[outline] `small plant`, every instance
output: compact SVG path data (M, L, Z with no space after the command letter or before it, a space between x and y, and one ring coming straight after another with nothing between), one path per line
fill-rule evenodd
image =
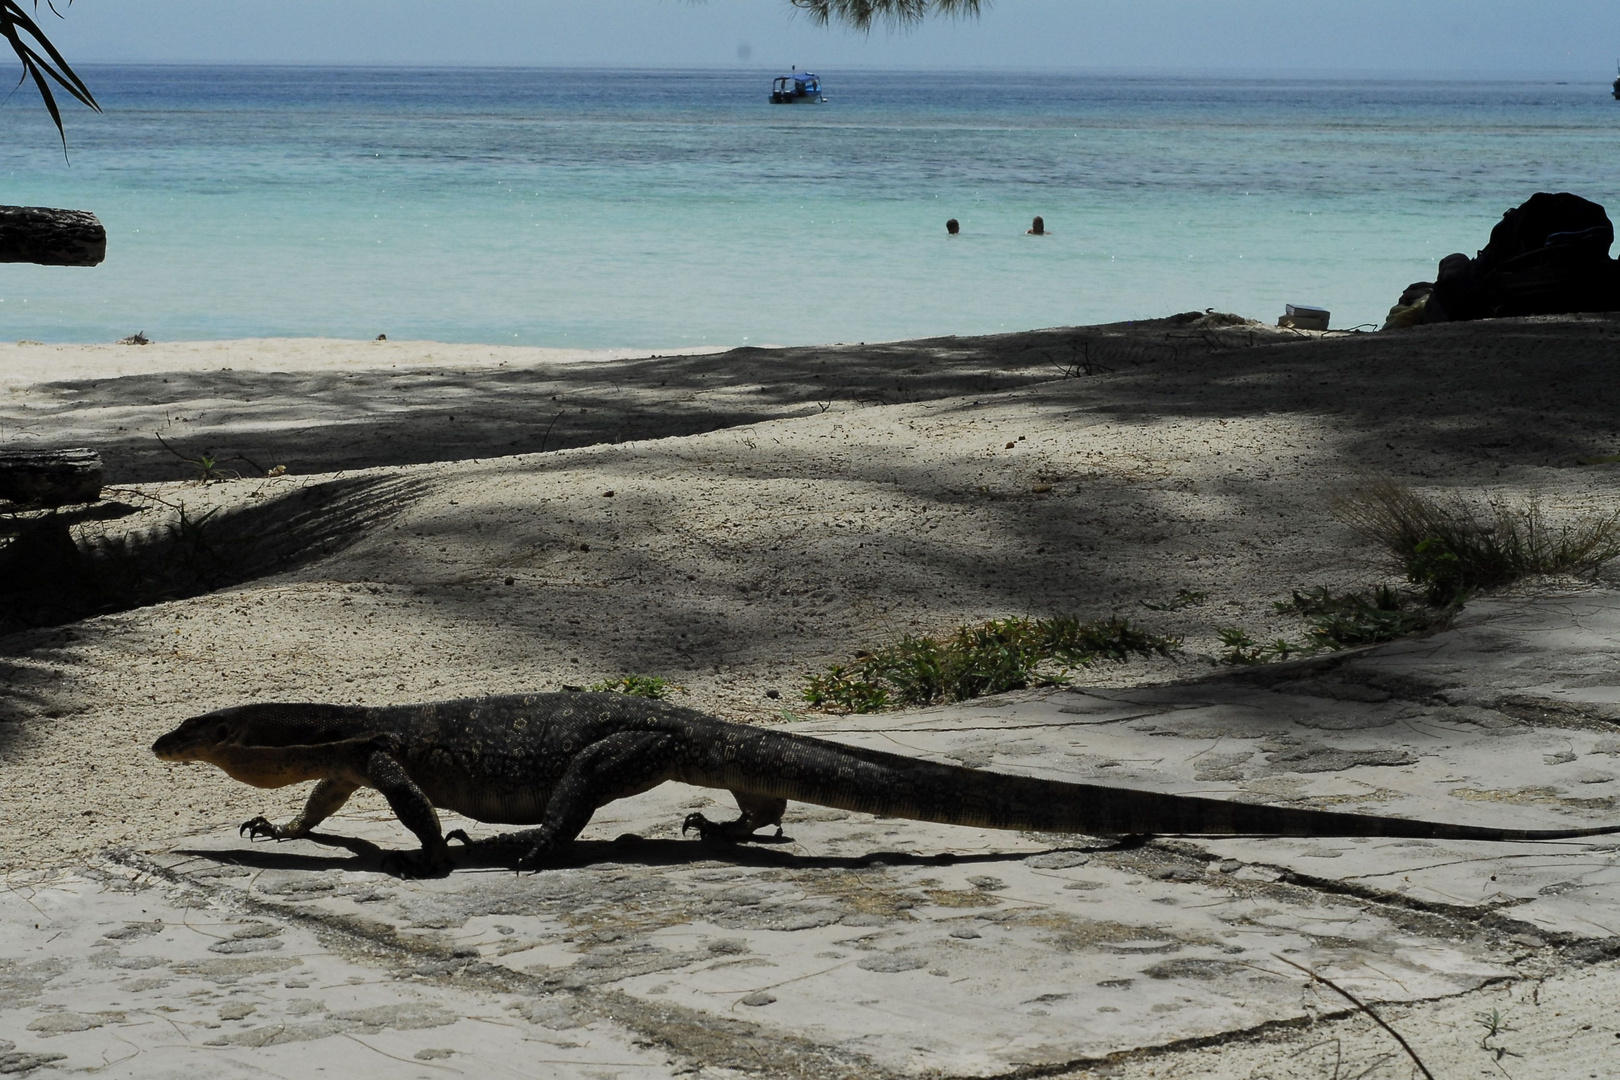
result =
M202 484L240 478L240 474L232 470L220 469L217 458L208 452L204 452L193 458L186 457L164 440L161 434L154 433L161 445L172 454L196 470L198 482Z
M1418 542L1406 562L1405 569L1408 580L1424 589L1430 604L1439 605L1458 602L1466 596L1470 577L1461 557L1451 549L1446 540L1437 537Z
M630 674L592 684L587 689L592 692L613 692L653 699L663 699L673 692L684 692L686 688L672 683L663 677Z
M217 468L217 459L204 452L190 462L198 469L200 482L223 479L223 475Z
M876 651L859 653L852 665L836 665L807 678L803 696L812 707L842 712L871 713L892 706L916 706L974 698L1035 685L1059 685L1067 681L1067 670L1103 659L1121 660L1133 655L1168 654L1180 643L1139 630L1118 617L1089 623L1069 616L1043 619L1012 618L959 627L946 637L909 636Z
M890 705L888 691L874 678L861 669L835 664L819 675L812 675L807 678L803 696L806 703L815 708L846 713L868 713L880 711Z
M1260 663L1262 659L1259 644L1239 627L1224 627L1217 631L1221 644L1228 651L1220 658L1224 663L1238 665L1250 665Z
M1217 631L1223 646L1228 650L1219 658L1222 663L1246 666L1289 659L1293 655L1309 655L1316 650L1304 645L1297 645L1280 638L1270 643L1260 643L1251 638L1241 628L1229 627Z
M1306 593L1294 592L1291 599L1274 605L1278 613L1295 613L1308 617L1307 641L1313 650L1336 650L1363 645L1381 643L1424 631L1448 621L1455 609L1434 610L1417 606L1409 595L1387 585L1381 585L1367 593L1351 592L1332 594L1323 586Z
M1494 1007L1488 1011L1476 1014L1475 1023L1485 1028L1487 1033L1482 1037L1481 1044L1484 1048L1486 1042L1506 1029L1505 1018L1498 1008Z
M1239 627L1226 627L1217 631L1225 651L1217 661L1233 665L1252 665L1389 641L1444 625L1455 613L1456 607L1432 608L1419 605L1411 595L1384 584L1368 592L1331 593L1323 586L1304 593L1295 590L1290 599L1272 605L1279 614L1298 614L1308 619L1304 642L1294 644L1281 637L1270 643L1258 643Z
M1208 598L1208 592L1180 588L1171 600L1161 602L1149 600L1141 601L1143 607L1155 611L1174 611L1193 606L1201 606Z
M1354 529L1388 549L1412 583L1423 589L1431 606L1457 605L1477 590L1501 586L1533 573L1591 572L1620 555L1620 512L1583 518L1569 525L1553 526L1534 501L1514 505L1493 498L1482 509L1457 495L1445 500L1429 499L1386 477L1365 480L1334 500L1334 514Z
M1507 1016L1494 1007L1488 1011L1477 1012L1474 1022L1485 1029L1485 1034L1481 1037L1480 1047L1494 1054L1498 1061L1511 1052L1505 1047L1492 1047L1489 1041L1504 1032L1512 1030L1507 1023Z

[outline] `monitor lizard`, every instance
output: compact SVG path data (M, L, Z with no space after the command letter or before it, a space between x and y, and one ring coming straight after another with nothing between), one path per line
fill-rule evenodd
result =
M475 844L461 829L444 835L435 806L484 822L535 826L475 843L522 851L518 866L531 869L582 831L598 807L671 780L732 791L741 813L734 821L714 822L695 812L682 823L705 838L741 841L781 822L788 800L892 817L986 828L1074 833L1097 837L1254 835L1315 837L1352 836L1497 841L1555 840L1618 833L1620 825L1570 829L1509 829L1237 802L1213 798L1026 777L923 760L724 720L667 703L617 693L562 693L501 696L383 707L304 703L255 703L195 716L155 742L153 752L164 761L213 763L239 781L265 789L318 780L301 814L280 826L258 816L238 830L251 838L291 839L307 835L362 786L376 788L422 845L419 852L391 855L390 869L413 875L442 874L452 867L448 839Z

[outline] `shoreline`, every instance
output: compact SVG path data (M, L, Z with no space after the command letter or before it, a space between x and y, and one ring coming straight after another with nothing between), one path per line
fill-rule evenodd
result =
M610 362L682 359L736 354L750 356L862 350L894 352L953 341L973 349L974 343L1009 341L1028 337L1101 333L1113 336L1164 329L1240 326L1273 342L1322 336L1321 332L1278 328L1272 321L1216 312L1211 323L1204 312L1191 311L1169 316L978 334L955 334L843 343L708 345L650 349L641 347L583 348L445 342L426 339L361 339L318 337L253 337L150 342L144 345L98 342L0 342L0 386L16 387L74 380L105 380L163 374L232 371L291 373L429 368L448 364L468 369L582 367Z
M107 379L175 372L201 372L220 369L277 372L342 371L387 368L422 368L447 364L490 367L587 364L652 357L701 356L728 351L724 346L698 346L651 352L639 348L577 349L483 344L469 345L428 341L277 337L161 342L139 345L112 343L0 343L0 385L19 385L70 380Z
M0 443L16 447L91 446L101 453L110 485L187 479L195 473L184 461L211 458L244 475L284 465L293 475L495 458L612 444L632 439L664 439L842 409L930 400L1028 386L1092 369L1092 348L1133 365L1186 347L1303 341L1315 336L1229 315L1188 312L1170 318L991 335L793 347L688 348L659 352L308 338L247 339L143 345L0 345Z

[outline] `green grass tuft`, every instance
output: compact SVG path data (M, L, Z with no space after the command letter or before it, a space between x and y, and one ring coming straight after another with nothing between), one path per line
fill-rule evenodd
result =
M1218 658L1222 663L1236 665L1254 665L1276 661L1286 660L1296 655L1310 655L1317 650L1309 646L1291 643L1281 637L1270 643L1258 642L1238 627L1226 627L1216 631L1226 651Z
M1456 494L1447 499L1432 499L1384 477L1363 481L1334 500L1334 512L1339 519L1389 550L1412 584L1423 589L1430 605L1447 606L1462 603L1472 592L1505 585L1531 574L1592 572L1620 554L1620 512L1585 517L1570 524L1552 525L1534 501L1512 504L1494 498L1479 506Z
M655 699L664 699L672 692L684 692L686 688L672 683L663 677L631 674L592 684L586 688L592 692L615 692L640 697Z
M1089 623L1070 616L1043 619L1012 618L959 627L947 637L908 636L877 651L859 654L853 663L834 665L807 678L803 696L810 706L837 712L868 713L891 707L920 706L974 698L1035 685L1059 685L1067 680L1067 670L1103 659L1122 660L1132 655L1169 654L1180 642L1140 631L1119 617Z

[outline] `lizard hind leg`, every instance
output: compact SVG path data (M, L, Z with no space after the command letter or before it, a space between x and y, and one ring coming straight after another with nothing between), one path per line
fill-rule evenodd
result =
M739 818L725 822L712 822L700 813L691 813L683 820L682 833L696 829L703 840L716 839L734 842L757 841L782 838L781 822L788 802L783 798L760 796L734 791L733 795L740 810ZM775 838L758 837L754 835L760 828L776 827Z

